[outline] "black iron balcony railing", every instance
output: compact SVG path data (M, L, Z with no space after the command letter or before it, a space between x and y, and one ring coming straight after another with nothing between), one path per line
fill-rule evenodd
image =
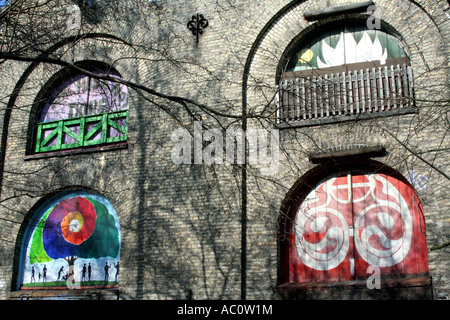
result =
M35 151L37 153L61 150L123 141L127 140L128 109L122 111L118 111L80 117L40 123L38 124Z
M278 107L277 119L279 125L307 125L339 121L364 115L369 117L389 113L411 112L414 105L413 94L413 83L412 70L409 65L397 65L388 66L344 72L316 75L299 76L283 79L278 89L277 100Z

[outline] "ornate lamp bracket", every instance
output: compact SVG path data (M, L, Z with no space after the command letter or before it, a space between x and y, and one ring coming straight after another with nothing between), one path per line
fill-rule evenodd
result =
M193 15L191 20L187 23L187 28L191 31L194 36L196 36L196 43L200 42L199 41L199 35L201 35L206 27L208 27L208 20L204 18L202 14L195 14L197 15Z

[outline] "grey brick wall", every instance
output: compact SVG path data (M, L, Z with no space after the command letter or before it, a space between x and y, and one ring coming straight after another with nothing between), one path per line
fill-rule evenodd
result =
M239 165L176 165L171 161L172 131L182 127L193 130L194 120L182 105L160 98L144 99L140 92L130 91L129 138L125 149L32 160L26 159L29 118L35 98L41 88L60 67L41 64L31 72L15 101L8 125L0 211L0 298L7 299L15 276L21 229L36 207L45 196L70 187L87 188L106 196L117 211L122 233L120 291L121 299L185 299L187 290L192 290L194 299L241 299L241 276L245 266L246 297L250 299L275 299L279 268L278 232L282 203L288 192L302 176L315 167L308 159L309 153L383 144L388 154L377 160L393 168L407 178L412 174L427 176L426 185L413 185L420 196L426 216L428 249L449 240L449 180L415 155L448 173L448 152L432 152L448 145L448 120L433 101L448 101L448 64L450 20L443 11L449 7L445 1L374 1L379 8L381 19L400 34L409 51L415 77L416 96L422 107L417 114L280 131L280 166L277 175L262 177L258 167L248 166L246 194L247 236L246 266L241 261L242 176ZM317 22L304 20L305 11L357 1L234 1L181 1L162 0L150 5L148 1L123 1L117 12L109 11L102 22L96 25L84 24L82 31L103 33L117 37L132 45L106 38L82 39L62 46L56 51L66 61L98 60L113 65L125 79L148 87L167 96L181 96L213 108L219 112L241 115L244 95L248 112L258 111L267 105L273 110L278 63L297 37L329 21L362 16L358 14L334 16ZM448 248L428 252L435 296L450 295ZM0 109L2 119L14 88L29 63L9 61L0 65ZM196 119L211 127L220 129L217 118L224 127L241 127L240 119L226 119L188 103ZM210 22L197 43L185 25L195 13L202 13ZM261 120L249 120L249 128L273 128L273 123ZM394 132L399 141L393 139L386 131ZM405 150L400 142L408 144L410 150Z

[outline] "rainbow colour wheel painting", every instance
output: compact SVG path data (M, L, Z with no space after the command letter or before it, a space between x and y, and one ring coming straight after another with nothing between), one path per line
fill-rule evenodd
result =
M72 193L55 199L40 208L36 216L35 224L29 226L26 235L28 239L25 254L22 258L22 269L20 283L20 289L78 288L93 287L109 288L118 286L120 250L120 228L115 210L105 198L97 195L82 193Z

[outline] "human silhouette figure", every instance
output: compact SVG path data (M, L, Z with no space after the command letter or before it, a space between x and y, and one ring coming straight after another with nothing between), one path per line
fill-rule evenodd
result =
M47 270L46 264L45 266L44 264L43 273L43 282L46 282Z
M104 281L107 282L109 278L109 269L110 267L106 261L105 264L105 268L104 266L105 273L105 277Z
M86 280L86 276L87 268L86 270L86 265L85 263L82 269L82 281L85 281Z
M31 273L31 278L30 282L36 282L35 279L35 271L34 266L32 266Z
M118 264L114 264L114 266L116 270L115 278L115 282L118 282L119 266L119 262L116 263Z
M92 272L91 268L91 264L89 262L88 269L88 279L90 282L91 278L91 270Z
M63 270L64 266L62 266L60 270L59 269L58 274L57 281L60 280L61 276L61 275L63 272Z

